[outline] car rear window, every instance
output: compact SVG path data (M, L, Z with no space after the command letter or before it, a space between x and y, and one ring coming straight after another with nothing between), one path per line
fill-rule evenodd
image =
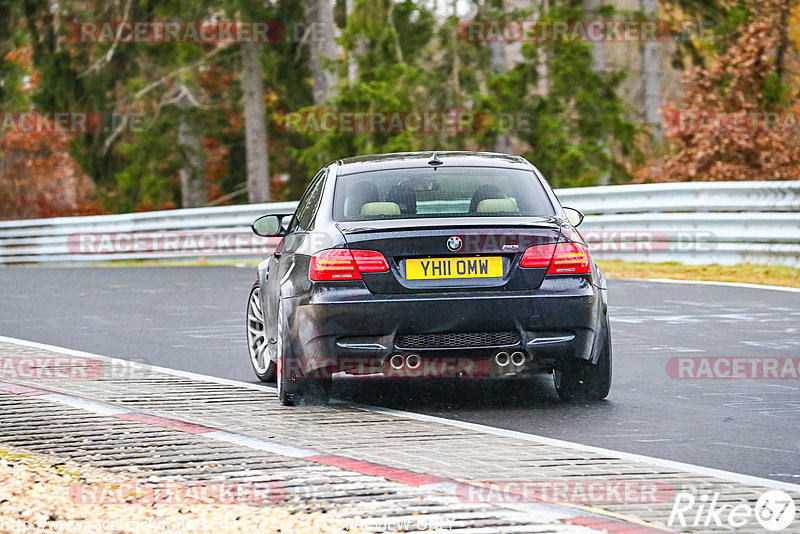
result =
M376 171L342 176L337 178L334 195L334 220L339 221L375 220L405 218L476 217L547 217L555 215L553 207L541 183L532 171L513 169L478 167L441 167L436 170L430 169L408 169Z

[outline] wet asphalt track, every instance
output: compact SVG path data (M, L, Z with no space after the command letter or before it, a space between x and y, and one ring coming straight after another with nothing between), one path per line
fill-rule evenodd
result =
M531 383L507 381L487 383L441 381L425 384L391 384L373 380L338 382L333 395L343 399L442 416L592 445L792 482L800 484L800 380L679 380L668 377L665 362L677 356L800 357L800 294L758 289L613 279L609 281L615 365L614 385L608 401L591 405L570 405L559 402L548 377ZM253 382L244 339L244 309L255 268L215 267L164 268L2 268L0 272L0 334L225 378Z

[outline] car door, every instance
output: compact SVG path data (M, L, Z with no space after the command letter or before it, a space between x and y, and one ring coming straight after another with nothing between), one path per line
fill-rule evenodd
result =
M269 275L267 281L265 305L267 309L266 317L272 318L266 325L267 332L271 347L274 347L277 340L277 311L287 273L291 271L295 261L295 254L298 247L298 243L302 241L302 235L308 231L311 222L319 204L324 183L327 169L323 169L314 177L301 198L284 237L279 243L269 261Z

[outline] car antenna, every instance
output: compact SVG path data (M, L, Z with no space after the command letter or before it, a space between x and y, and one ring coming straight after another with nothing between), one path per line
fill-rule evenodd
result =
M437 152L433 152L432 158L428 161L428 165L434 166L434 171L439 166L443 164L443 160L442 162L438 157L438 156Z

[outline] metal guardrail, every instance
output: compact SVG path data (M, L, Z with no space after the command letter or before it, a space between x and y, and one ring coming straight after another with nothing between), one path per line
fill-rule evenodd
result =
M608 186L556 190L562 204L580 209L588 216L580 229L598 258L619 258L634 261L674 261L693 264L732 264L743 263L776 264L800 267L800 181L775 182L703 182ZM248 226L257 216L270 213L288 213L294 210L296 202L273 203L96 216L9 221L0 222L0 264L101 262L145 259L178 260L209 258L254 260L266 256L276 241L253 237Z

